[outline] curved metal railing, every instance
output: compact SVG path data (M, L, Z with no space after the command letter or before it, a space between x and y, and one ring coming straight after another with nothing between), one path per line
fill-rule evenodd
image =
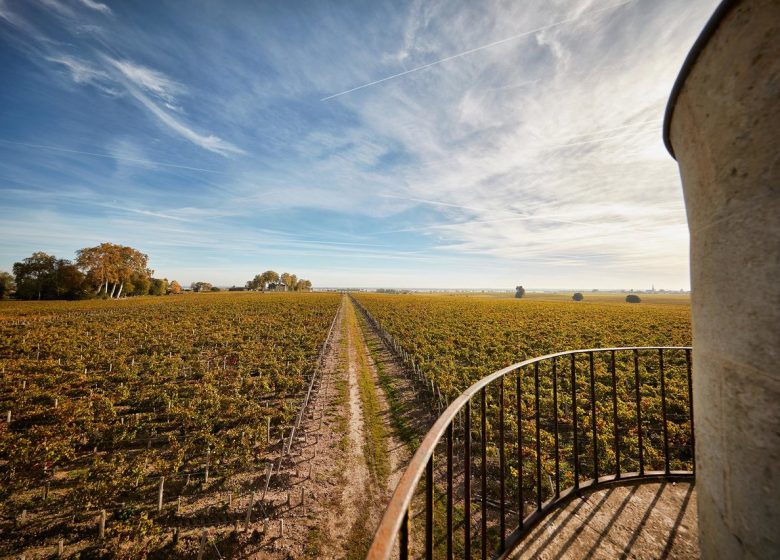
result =
M625 347L564 351L520 362L496 372L473 384L448 406L425 436L397 487L381 521L368 554L368 559L387 559L397 553L402 559L414 555L469 558L473 555L503 557L518 547L536 524L584 490L625 481L639 482L663 479L694 478L693 406L691 388L691 347Z

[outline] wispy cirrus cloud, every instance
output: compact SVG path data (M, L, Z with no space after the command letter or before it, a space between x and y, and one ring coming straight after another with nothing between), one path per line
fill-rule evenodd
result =
M90 9L100 12L104 14L111 14L113 13L109 6L105 4L91 0L79 0L81 4L85 6Z

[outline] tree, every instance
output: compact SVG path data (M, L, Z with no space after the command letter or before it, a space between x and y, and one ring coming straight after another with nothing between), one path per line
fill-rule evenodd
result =
M579 292L577 292L573 294L572 299L575 301L582 301L584 298L583 294Z
M172 280L169 286L169 293L172 294L176 295L177 294L181 294L182 290L181 285L176 280Z
M131 247L102 242L99 246L81 249L77 253L77 266L87 274L88 280L93 286L97 286L96 295L104 291L106 296L119 298L123 291L125 282L130 282L134 277L137 282L140 276L150 277L153 272L147 268L148 256ZM109 295L109 285L112 289Z
M84 276L76 266L69 260L56 258L43 252L36 252L31 256L13 265L17 297L23 299L76 299L83 296L83 290Z
M4 271L0 271L0 299L4 299L11 295L14 291L16 286L13 275L9 273Z
M625 301L628 303L640 303L641 301L640 297L638 295L634 294L629 294L628 296L627 294Z
M516 287L515 299L516 298L521 298L525 295L525 290L522 285Z
M207 282L194 282L190 285L193 292L206 292L212 290L212 284Z
M148 289L148 294L157 296L161 295L165 295L168 291L168 279L151 279L151 284Z
M312 283L308 280L303 279L299 279L296 283L294 290L297 291L311 291L312 285Z
M17 289L17 296L26 299L33 299L37 296L40 301L44 295L44 291L50 289L53 282L57 261L56 257L49 255L44 252L35 252L29 257L20 262L14 263L13 268Z

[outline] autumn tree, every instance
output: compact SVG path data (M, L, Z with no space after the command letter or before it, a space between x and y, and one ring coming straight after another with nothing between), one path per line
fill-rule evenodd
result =
M14 276L9 273L4 271L0 271L0 299L7 298L15 289L15 283Z
M182 293L182 289L180 284L176 280L172 280L169 286L169 293L172 294L180 294Z
M130 283L134 278L138 284L141 278L149 278L153 272L147 268L148 256L131 247L108 243L103 243L98 246L77 250L77 266L87 274L88 280L93 286L97 286L96 295L104 292L106 296L118 299L122 293L126 282ZM109 294L109 286L111 286L111 291Z
M296 283L294 290L297 291L311 291L312 287L311 281L303 279L299 279Z
M191 283L191 288L193 292L206 292L211 291L212 287L213 287L211 283L199 281L200 282L195 282Z
M525 290L522 285L516 287L515 299L516 298L522 298L525 294Z

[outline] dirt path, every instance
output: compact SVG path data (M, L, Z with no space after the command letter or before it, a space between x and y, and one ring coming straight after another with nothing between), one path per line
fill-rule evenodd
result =
M264 545L258 558L363 558L391 495L411 456L413 450L431 420L414 414L415 391L404 376L402 368L362 319L348 297L344 296L329 347L324 358L321 381L309 414L303 423L300 441L295 445L294 460L287 470L291 488L291 502L285 515L285 527L271 527L263 537ZM305 497L301 506L301 491Z

